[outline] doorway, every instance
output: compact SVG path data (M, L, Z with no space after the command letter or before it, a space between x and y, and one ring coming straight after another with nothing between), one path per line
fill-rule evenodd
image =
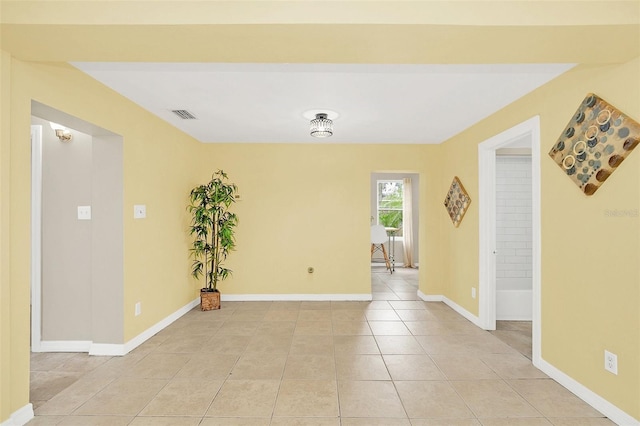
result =
M531 260L531 329L532 359L535 365L540 359L541 350L540 313L540 255L541 240L540 225L540 152L539 117L536 116L483 142L478 146L479 168L479 319L481 327L487 330L495 330L498 304L497 273L498 242L497 235L497 189L496 185L497 151L503 149L529 149L531 153L531 189L530 193L531 209Z
M371 264L371 291L373 300L418 300L419 217L420 187L420 174L408 172L372 172L370 179L370 217L371 225L382 225L387 229L388 237L384 245L391 262L391 270L387 266L381 251L373 253Z
M532 273L531 250L532 240L531 219L531 151L526 137L496 151L496 298L496 321L532 321ZM518 146L519 143L526 146Z
M124 335L123 318L124 279L123 266L123 137L32 100L32 159L31 322L31 352L86 352L97 355L115 355L122 351ZM64 131L58 134L56 128Z

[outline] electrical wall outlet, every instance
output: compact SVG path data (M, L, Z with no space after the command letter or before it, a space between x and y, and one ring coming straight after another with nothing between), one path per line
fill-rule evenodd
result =
M471 296L474 300L476 297L476 289L477 288L473 287L471 289Z
M141 313L141 302L137 302L135 305L135 316L139 316Z
M606 350L604 352L604 369L616 375L618 374L618 372L617 355Z

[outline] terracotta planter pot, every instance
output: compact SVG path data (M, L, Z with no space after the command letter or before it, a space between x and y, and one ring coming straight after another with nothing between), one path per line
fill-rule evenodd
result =
M201 297L201 310L204 311L220 309L220 292L218 291L211 292L205 291L201 291L200 295Z

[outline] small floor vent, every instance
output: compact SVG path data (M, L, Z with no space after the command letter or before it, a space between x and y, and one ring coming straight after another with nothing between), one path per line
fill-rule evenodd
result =
M186 110L172 110L172 112L180 118L184 120L194 120L197 118L192 113Z

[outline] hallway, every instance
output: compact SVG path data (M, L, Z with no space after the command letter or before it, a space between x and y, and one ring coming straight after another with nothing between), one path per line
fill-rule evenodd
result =
M601 426L614 424L531 365L530 360L492 335L473 325L442 303L415 300L416 272L399 269L393 274L372 272L374 302L224 302L221 311L205 312L194 309L124 357L90 357L85 354L32 354L32 398L37 416L28 425L150 425L332 425L413 425L486 426L511 425Z

